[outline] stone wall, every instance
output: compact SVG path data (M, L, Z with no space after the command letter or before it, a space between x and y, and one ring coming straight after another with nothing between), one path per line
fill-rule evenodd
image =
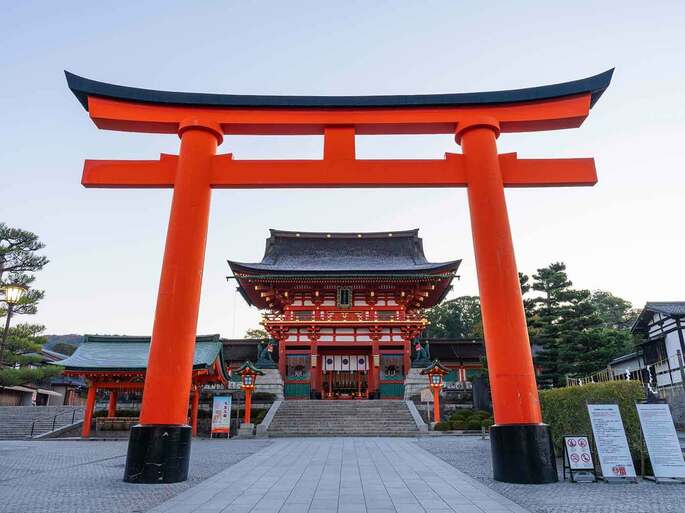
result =
M659 395L668 402L670 406L674 422L677 428L681 429L685 429L685 387L678 385L666 388L659 389Z

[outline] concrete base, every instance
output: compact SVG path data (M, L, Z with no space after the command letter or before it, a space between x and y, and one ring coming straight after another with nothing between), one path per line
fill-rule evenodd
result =
M124 478L124 482L154 484L179 482L187 480L189 466L192 431L189 425L135 425L131 430L128 448Z
M429 386L428 376L419 374L422 369L416 368L411 368L405 379L405 386L404 399L407 400L413 395L420 394L421 390L422 390Z
M276 400L284 400L284 383L278 369L260 369L265 374L257 379L255 392L274 393Z
M558 478L555 455L549 426L545 424L513 424L511 425L495 425L491 427L490 434L494 479L502 482L526 484L542 484L558 482Z
M252 423L246 424L242 422L239 429L237 434L237 438L253 438L255 435L255 425Z

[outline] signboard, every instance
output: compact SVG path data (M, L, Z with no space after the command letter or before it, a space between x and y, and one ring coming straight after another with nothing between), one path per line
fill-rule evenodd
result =
M425 388L421 390L421 402L428 403L432 403L434 399L434 397L433 390L430 388Z
M232 399L231 396L213 396L212 418L210 438L213 434L220 433L225 433L228 437L230 430L231 403Z
M577 436L564 436L564 480L566 468L569 468L571 481L579 482L584 481L594 482L596 480L590 444L587 436Z
M680 480L685 481L685 463L670 409L668 404L663 403L659 404L636 404L644 439L646 444L655 480Z
M637 480L636 474L629 448L618 405L612 404L587 404L598 457L603 478L608 481L629 480Z

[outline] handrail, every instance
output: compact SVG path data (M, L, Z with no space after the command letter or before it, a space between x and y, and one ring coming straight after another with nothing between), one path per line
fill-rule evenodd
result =
M50 431L54 431L55 429L57 417L66 414L70 413L69 409L56 414L51 417L47 416L35 418L32 423L29 437L33 438L36 422L41 421L45 419L52 419L52 426ZM76 412L83 412L83 410L81 409L76 408L71 411L72 415L71 424L75 423L76 416Z

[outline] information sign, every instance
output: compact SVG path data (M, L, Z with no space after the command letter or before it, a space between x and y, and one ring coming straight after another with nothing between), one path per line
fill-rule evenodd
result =
M231 396L214 396L213 401L212 415L211 432L210 437L215 434L222 433L229 435L230 429L231 406L232 400Z
M596 480L593 460L588 437L583 435L581 436L576 435L572 436L564 436L564 478L568 467L571 481L582 482L593 482Z
M669 405L664 403L654 404L636 404L644 439L646 444L655 480L678 481L685 481L685 463Z
M603 477L606 481L637 480L636 474L629 448L618 405L612 404L587 404L599 462Z

